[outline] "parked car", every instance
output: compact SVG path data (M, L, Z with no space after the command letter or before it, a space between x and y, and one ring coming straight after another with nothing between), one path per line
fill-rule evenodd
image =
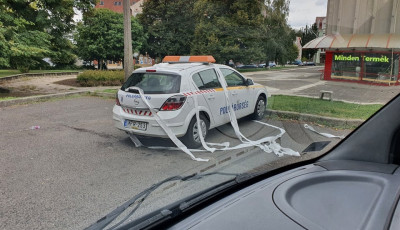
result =
M259 69L260 68L265 68L266 67L266 63L262 63L257 65Z
M224 65L208 63L208 61L215 62L215 59L210 55L208 60L201 61L199 56L184 57L166 56L161 64L135 70L117 93L116 104L113 109L113 119L117 128L133 135L169 138L167 134L159 124L154 113L156 113L171 130L174 135L181 138L182 142L189 148L196 148L201 146L196 116L196 110L200 107L200 122L203 138L207 136L209 130L230 122L229 112L231 109L226 104L225 93L221 85L221 75L226 83L228 91L234 91L235 95L232 101L232 109L238 119L250 115L255 119L260 119L264 117L267 103L267 91L264 86L254 83L251 79L247 79L231 67ZM143 90L143 95L148 102L144 101L138 89ZM195 95L198 101L197 108L193 102ZM191 63L191 57L195 57L195 61ZM181 62L175 60L183 60Z
M300 61L300 60L296 60L290 63L293 65L303 66L303 62Z
M306 66L315 66L317 65L313 62L304 62L303 65Z
M248 64L244 65L239 65L238 64L237 69L246 69L257 68L259 67L255 64Z
M270 68L275 67L276 67L276 63L274 62L269 62L269 66Z

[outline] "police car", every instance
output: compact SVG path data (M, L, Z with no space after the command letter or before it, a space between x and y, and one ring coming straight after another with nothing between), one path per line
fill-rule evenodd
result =
M201 144L196 114L197 108L200 112L200 123L203 136L205 138L209 130L230 122L228 111L234 112L237 118L245 117L250 115L253 119L262 119L265 113L268 95L265 87L259 84L255 84L251 79L247 79L234 69L225 65L215 64L215 59L211 56L168 56L163 59L163 63L148 67L135 70L118 92L116 98L116 104L113 109L113 119L117 128L131 134L142 136L159 137L168 138L167 134L156 120L146 103L150 105L161 119L188 148L199 148ZM227 105L226 95L219 79L225 79L226 88L231 105ZM145 102L137 88L143 89ZM195 96L197 101L193 100ZM195 101L198 107L195 106Z

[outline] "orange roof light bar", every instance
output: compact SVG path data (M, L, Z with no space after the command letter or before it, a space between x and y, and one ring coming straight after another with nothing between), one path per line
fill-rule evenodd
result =
M185 63L192 62L211 63L215 63L216 61L213 57L213 56L208 55L210 56L165 56L162 62L166 63L167 62L180 62Z

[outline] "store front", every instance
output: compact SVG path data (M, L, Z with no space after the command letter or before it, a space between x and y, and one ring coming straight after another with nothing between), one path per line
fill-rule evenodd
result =
M367 34L352 34L338 35L328 35L314 39L305 45L302 49L325 49L325 68L323 72L323 80L345 81L368 84L389 85L400 85L400 35L396 34L381 34L377 35Z
M324 73L324 80L340 80L355 81L361 83L372 83L390 85L395 84L399 84L400 74L399 70L400 60L400 52L384 52L342 51L326 51L326 61Z

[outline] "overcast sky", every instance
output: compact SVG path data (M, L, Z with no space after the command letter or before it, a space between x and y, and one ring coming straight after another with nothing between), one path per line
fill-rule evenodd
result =
M291 27L295 29L299 29L306 26L314 23L316 17L322 16L326 16L327 8L327 0L291 0L290 5L290 10L289 15L288 22Z

